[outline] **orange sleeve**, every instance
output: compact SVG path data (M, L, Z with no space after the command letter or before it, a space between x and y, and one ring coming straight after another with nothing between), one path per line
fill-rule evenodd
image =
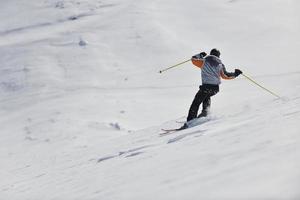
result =
M228 80L234 79L236 77L232 76L228 76L224 73L223 68L220 73L220 75L223 79Z
M202 68L204 64L204 60L202 59L196 59L192 58L191 60L192 62L195 66L200 68L201 69Z

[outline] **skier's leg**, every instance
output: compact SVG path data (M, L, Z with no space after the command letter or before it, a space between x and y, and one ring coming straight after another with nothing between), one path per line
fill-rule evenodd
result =
M198 118L202 117L206 117L208 115L211 104L211 97L218 93L219 89L217 88L209 88L203 87L203 92L208 95L206 97L203 101L202 107L202 111L199 115Z
M202 91L200 90L202 89L200 89L195 96L193 101L190 107L187 119L187 121L189 121L197 117L197 115L199 108L200 105L207 96L207 94Z
M208 97L203 100L202 107L202 111L198 116L198 118L202 117L206 117L208 115L211 103L211 99L209 95Z

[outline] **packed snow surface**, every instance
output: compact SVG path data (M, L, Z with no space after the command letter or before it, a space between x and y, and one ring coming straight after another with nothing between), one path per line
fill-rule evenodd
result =
M65 200L139 200L143 199L174 200L214 199L247 200L265 199L300 200L300 63L299 59L300 45L300 2L296 0L189 0L185 1L173 0L160 1L156 0L29 0L2 0L0 10L0 155L0 199L15 200L34 199ZM182 131L161 135L163 129L180 127L185 120L189 106L201 82L200 71L189 63L160 74L159 70L183 61L202 51L208 51L215 47L221 50L221 57L229 72L238 67L247 75L282 98L277 98L258 87L242 76L230 81L223 81L220 92L212 98L211 114L207 118L196 120L193 127Z

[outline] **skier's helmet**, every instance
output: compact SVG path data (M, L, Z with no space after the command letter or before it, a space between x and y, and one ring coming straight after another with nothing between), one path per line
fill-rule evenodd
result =
M210 55L213 55L217 57L220 57L221 54L219 50L215 48L210 51Z

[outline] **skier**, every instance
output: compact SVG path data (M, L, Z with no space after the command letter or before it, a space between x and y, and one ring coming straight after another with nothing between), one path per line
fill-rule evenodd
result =
M200 85L199 90L196 94L192 103L189 110L187 121L180 129L184 129L188 127L188 122L196 118L205 117L208 115L209 110L211 103L211 96L213 96L219 92L219 85L221 82L220 78L227 79L233 79L239 76L243 72L236 68L234 72L227 72L225 67L220 58L220 51L215 48L210 51L210 56L203 52L192 57L192 63L196 66L200 68L201 70L202 85ZM199 107L202 102L202 111L197 117Z

